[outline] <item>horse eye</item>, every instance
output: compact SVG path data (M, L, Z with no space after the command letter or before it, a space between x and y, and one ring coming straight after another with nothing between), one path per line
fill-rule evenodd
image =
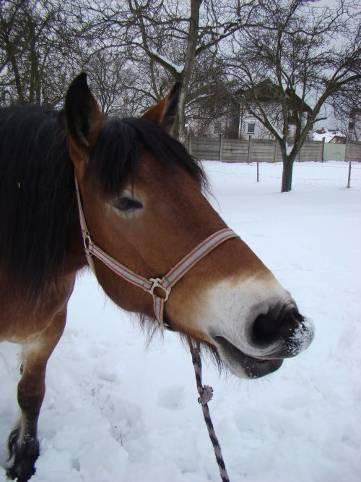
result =
M134 199L127 197L120 197L114 202L114 206L121 211L127 211L141 209L143 206L141 202L135 199Z

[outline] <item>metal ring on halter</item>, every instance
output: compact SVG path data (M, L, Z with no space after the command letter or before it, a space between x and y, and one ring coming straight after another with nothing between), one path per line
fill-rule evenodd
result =
M152 285L148 291L153 297L156 296L161 299L165 302L167 301L171 290L171 288L167 288L163 286L162 282L163 280L159 278L150 278L148 281L152 283ZM164 297L158 295L153 291L157 288L159 288L163 291Z
M85 232L83 236L84 248L87 254L90 255L92 254L90 249L93 243L89 233Z

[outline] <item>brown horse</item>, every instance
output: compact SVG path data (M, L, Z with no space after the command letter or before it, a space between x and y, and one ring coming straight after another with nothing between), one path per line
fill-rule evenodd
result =
M0 111L0 215L1 223L0 246L0 339L23 344L23 355L18 394L21 415L18 425L9 437L10 463L7 476L22 482L27 481L35 471L34 464L39 454L37 423L45 391L45 372L47 362L62 334L66 320L67 304L73 290L76 274L90 262L99 283L113 301L126 310L139 313L142 317L167 323L171 329L197 340L212 350L236 376L253 378L265 375L279 368L284 358L293 356L308 345L312 337L312 329L301 315L289 293L283 289L272 274L243 241L230 232L204 196L205 176L200 166L177 141L168 135L176 111L178 92L177 85L166 98L139 119L105 118L87 85L85 73L72 82L66 96L64 112L57 113L30 106L5 108ZM192 261L173 284L165 286L164 275L197 246L196 252L187 257L182 264ZM131 283L124 276L124 270L145 282L144 287ZM153 313L158 301L165 314Z

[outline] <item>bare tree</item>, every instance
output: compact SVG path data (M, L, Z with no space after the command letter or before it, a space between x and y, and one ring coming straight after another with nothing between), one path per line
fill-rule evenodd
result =
M241 35L233 37L231 47L234 54L224 53L228 63L228 74L237 81L238 85L234 92L235 97L246 106L249 112L272 134L279 144L283 159L283 171L281 191L290 191L292 186L293 163L309 132L320 118L321 108L341 91L351 87L361 80L361 47L360 24L361 10L354 1L338 0L334 6L320 7L313 3L297 0L261 0L255 12L256 19L253 26L245 28Z
M7 84L12 100L22 103L27 102L38 103L42 102L41 91L44 62L48 55L51 42L51 28L57 12L48 1L41 2L32 2L21 0L14 0L5 3L0 12L0 46L6 66L3 72L2 80Z
M1 62L1 81L3 89L3 97L5 101L5 93L12 98L12 90L15 89L17 99L21 102L25 102L25 95L22 82L21 67L18 60L24 49L23 35L22 37L23 30L19 25L18 19L21 15L24 2L19 0L15 0L2 5L0 9L0 40Z
M120 94L123 78L126 72L123 66L125 62L121 55L119 55L110 50L102 50L94 53L90 58L85 66L89 71L91 79L93 92L95 93L100 104L101 108L104 113L108 113L120 110Z
M203 53L207 51L215 51L220 42L231 36L247 22L255 2L254 0L243 1L237 0L226 2L219 0L190 0L186 3L180 0L128 0L120 4L92 3L91 8L98 15L98 21L111 26L112 34L111 44L127 48L127 56L135 62L143 64L146 57L149 68L149 79L142 79L143 83L148 82L155 97L161 97L164 87L168 87L169 82L180 82L181 86L180 97L178 105L176 135L180 138L184 138L185 114L187 102L194 100L195 94L191 91L192 85L192 75L197 69L197 60L201 58Z
M359 81L346 86L330 99L330 103L333 109L334 115L337 120L338 124L347 135L348 140L359 141L361 140L361 78Z
M5 103L40 103L53 106L59 103L63 97L64 91L71 78L80 69L85 53L84 43L86 30L78 19L72 15L73 2L54 0L8 0L0 4L0 86L2 90L1 97Z

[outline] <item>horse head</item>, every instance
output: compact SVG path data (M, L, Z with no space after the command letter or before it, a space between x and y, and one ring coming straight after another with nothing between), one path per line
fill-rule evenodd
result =
M169 95L139 118L122 119L105 117L88 87L84 73L73 81L66 95L65 111L70 155L74 168L88 230L97 246L112 259L147 279L161 277L204 240L227 226L208 201L205 193L206 178L199 163L193 159L182 145L168 134L173 124L178 100L178 87L173 88ZM174 286L165 305L164 319L172 329L198 340L213 350L230 370L238 376L253 378L262 376L279 369L284 358L293 357L308 346L313 336L312 326L300 313L294 300L270 271L240 237L232 237L223 242L193 266ZM153 301L149 293L119 277L98 258L93 257L92 262L97 279L109 297L118 305L126 310L154 319Z

